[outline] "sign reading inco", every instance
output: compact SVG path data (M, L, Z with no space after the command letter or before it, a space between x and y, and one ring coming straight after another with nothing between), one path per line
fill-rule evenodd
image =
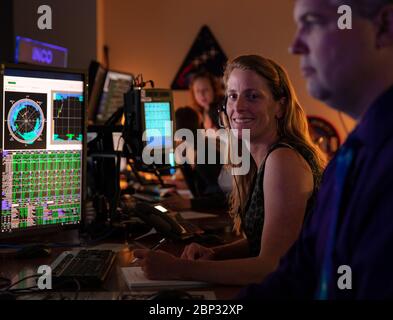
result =
M17 37L16 40L15 63L27 63L32 64L66 68L68 60L68 49L62 47L49 44L27 38Z

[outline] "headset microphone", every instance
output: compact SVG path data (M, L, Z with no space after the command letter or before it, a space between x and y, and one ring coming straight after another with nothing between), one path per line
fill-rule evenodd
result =
M227 110L226 109L227 105L228 97L226 96L223 104L219 110L219 114L220 124L223 128L228 129L230 129L230 125L229 118L227 114Z

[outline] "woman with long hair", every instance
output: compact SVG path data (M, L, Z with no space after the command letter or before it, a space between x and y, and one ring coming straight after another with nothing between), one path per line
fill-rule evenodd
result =
M237 139L242 140L244 130L249 130L251 161L249 172L243 176L233 176L234 185L230 199L230 213L234 220L235 229L242 235L241 239L232 243L212 248L207 248L198 244L192 244L186 247L180 259L163 252L155 252L144 250L135 250L135 255L142 259L141 263L147 277L154 279L181 279L205 281L214 283L243 285L261 281L278 266L279 261L296 240L301 230L304 220L311 212L325 163L322 153L312 142L309 134L306 116L298 101L287 74L284 69L272 60L255 55L239 56L228 64L224 76L227 97L226 112L227 120L232 129L237 129Z
M201 122L204 129L218 129L218 125L217 110L222 100L223 96L221 88L220 83L216 77L210 73L205 71L200 71L192 76L190 82L189 87L191 96L192 106L198 113Z

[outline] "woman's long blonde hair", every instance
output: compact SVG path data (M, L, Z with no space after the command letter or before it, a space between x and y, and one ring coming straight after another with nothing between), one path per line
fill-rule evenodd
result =
M280 140L307 151L310 156L309 161L314 164L310 167L314 171L312 175L318 179L313 183L318 186L321 173L326 164L325 158L322 152L312 141L309 131L307 119L305 113L298 100L293 87L285 70L279 65L272 60L256 55L244 55L236 58L227 64L224 75L224 81L227 86L228 78L234 69L247 70L253 71L266 80L274 99L278 101L284 98L285 100L282 117L277 120L278 135ZM243 176L233 176L233 187L229 199L230 207L230 213L234 220L234 228L239 233L241 229L241 218L244 214L255 176L258 170L256 163L251 156L251 163L249 173Z

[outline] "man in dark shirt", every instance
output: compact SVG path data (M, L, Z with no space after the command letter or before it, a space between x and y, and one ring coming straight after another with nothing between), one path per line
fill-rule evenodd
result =
M301 67L311 95L336 109L344 112L356 120L358 124L338 153L326 169L315 210L309 217L298 240L282 260L278 269L260 284L247 287L240 295L244 298L288 299L380 299L393 298L393 85L393 0L295 0L294 16L298 27L297 34L291 49L292 53L301 55ZM352 8L352 29L340 29L339 19L342 15L338 9L344 3Z

